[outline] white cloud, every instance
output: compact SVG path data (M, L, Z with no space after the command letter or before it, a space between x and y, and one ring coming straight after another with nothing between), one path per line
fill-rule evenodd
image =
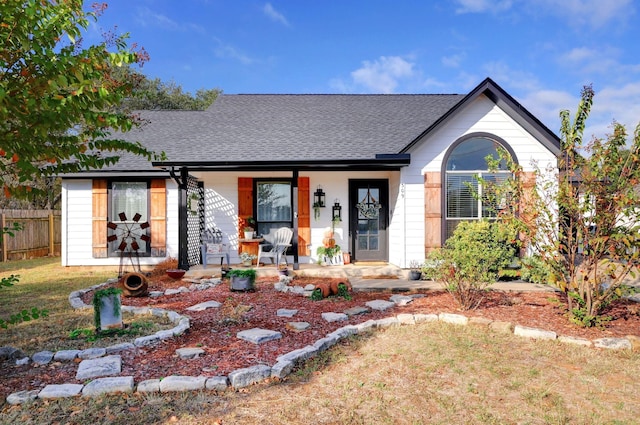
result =
M368 61L364 61L362 67L350 73L353 81L356 85L363 86L370 91L378 93L393 93L397 87L400 80L406 80L416 76L414 69L414 63L409 62L402 58L397 56L382 56L377 60L372 62Z
M540 0L534 3L537 10L545 10L549 13L565 19L568 24L572 26L581 26L588 25L595 28L603 27L613 21L626 21L635 11L633 4L633 0L610 0L606 1L600 0Z
M512 5L512 0L455 0L454 2L460 6L456 10L457 14L490 12L493 13L504 11L510 9Z
M455 14L480 13L489 13L496 14L507 11L512 11L521 5L521 10L528 14L533 15L545 14L555 16L571 27L578 27L601 28L613 22L626 22L635 12L633 0L539 0L535 1L525 0L452 0L456 7Z
M463 61L466 55L463 53L458 53L460 54L455 54L448 56L443 57L442 56L441 61L444 66L452 68L456 68L460 67L461 62Z
M279 12L275 10L271 4L267 2L263 8L263 11L267 17L268 17L275 22L278 22L286 26L289 26L289 23L285 16Z
M223 41L217 38L213 38L214 42L218 45L213 49L217 57L224 58L230 58L238 61L246 65L252 64L256 61L248 56L238 49L231 45L223 42Z
M158 27L173 31L192 31L201 34L205 34L206 32L205 28L197 24L186 22L182 23L178 22L163 14L156 13L150 9L145 7L141 7L137 9L136 21L145 27L149 26Z

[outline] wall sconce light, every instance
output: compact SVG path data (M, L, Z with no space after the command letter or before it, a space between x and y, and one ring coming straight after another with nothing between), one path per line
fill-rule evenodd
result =
M320 207L324 208L325 206L325 194L322 188L319 184L317 188L317 189L314 193L314 206L316 207Z
M336 199L332 208L332 219L334 222L337 221L342 221L341 214L341 212L342 208L337 199Z

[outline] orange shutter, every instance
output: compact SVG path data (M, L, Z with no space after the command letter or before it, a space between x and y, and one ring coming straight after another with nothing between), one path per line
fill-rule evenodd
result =
M241 239L244 237L242 233L243 229L246 224L246 219L253 216L253 179L245 177L238 177L238 216L239 220L238 224L239 238Z
M441 172L427 172L424 176L424 195L425 203L424 207L425 215L425 257L433 250L442 247L441 233L442 231L442 212L441 205L442 193Z
M107 180L103 179L94 179L92 183L92 254L94 258L107 258L108 254L107 245L108 195L107 184Z
M149 220L150 224L151 252L151 257L162 257L166 256L166 181L163 179L151 179L150 196Z
M310 188L309 177L299 177L298 180L298 254L302 256L309 256L309 245L311 241L310 214Z

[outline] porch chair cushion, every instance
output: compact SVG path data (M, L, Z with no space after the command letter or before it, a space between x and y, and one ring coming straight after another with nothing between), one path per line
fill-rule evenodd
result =
M206 268L210 260L220 258L220 264L222 269L224 259L226 260L227 268L230 268L230 258L228 245L223 242L223 233L218 229L212 228L204 231L202 235L201 255L203 267Z
M285 264L289 265L286 256L286 252L291 245L291 241L293 236L293 230L287 227L283 227L276 229L271 229L267 235L264 235L265 242L259 245L258 250L257 266L259 267L261 259L269 258L276 267L280 264L281 260L284 259Z

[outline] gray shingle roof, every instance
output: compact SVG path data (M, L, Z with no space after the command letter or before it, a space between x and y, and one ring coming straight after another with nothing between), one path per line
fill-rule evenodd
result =
M168 159L161 165L194 167L231 166L236 163L246 167L283 161L289 166L293 163L319 163L330 164L340 161L347 165L374 162L377 154L405 154L422 137L443 125L468 103L481 95L485 95L528 131L553 153L558 153L560 148L559 138L488 77L467 95L451 94L348 95L286 95L272 94L222 95L205 111L140 111L142 118L149 120L149 124L120 136L127 140L140 142L146 147L157 152L164 151ZM101 171L131 172L161 171L141 158L124 154L117 166ZM388 161L391 167L393 160L385 159L375 165Z
M374 159L377 154L397 154L462 99L463 95L264 95L221 95L207 111L140 111L141 116L150 122L146 125L123 135L123 139L140 142L149 149L166 152L169 162L236 161L258 161L361 160ZM124 156L113 169L123 170L146 169L139 158Z

